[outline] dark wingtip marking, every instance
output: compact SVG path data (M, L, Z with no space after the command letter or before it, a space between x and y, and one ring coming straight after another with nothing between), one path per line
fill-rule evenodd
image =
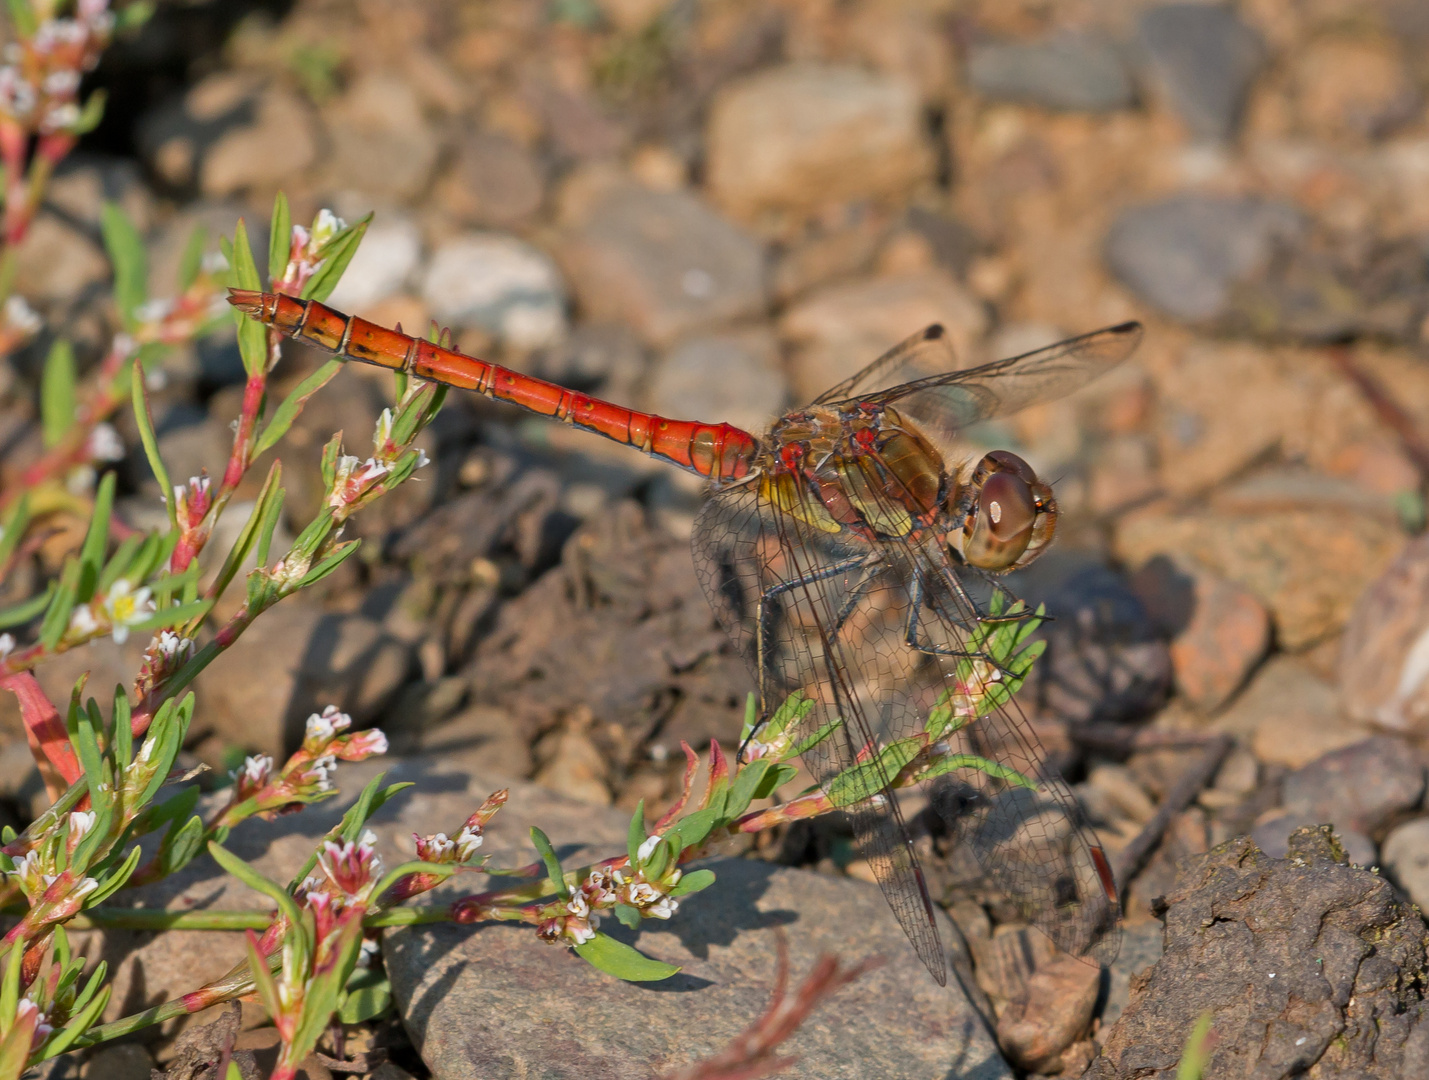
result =
M924 340L934 340L939 339L945 336L946 330L943 324L935 323L928 326L924 332Z
M1110 331L1114 333L1124 334L1142 331L1142 325L1139 321L1131 320L1111 327Z

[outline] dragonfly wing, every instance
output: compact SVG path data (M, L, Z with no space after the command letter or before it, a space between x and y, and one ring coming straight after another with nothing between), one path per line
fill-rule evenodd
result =
M1109 864L1073 793L1057 771L1015 697L999 707L986 709L953 736L956 751L973 754L1019 774L1028 784L1011 783L976 769L964 769L935 784L929 798L957 839L971 850L991 884L1017 907L1023 916L1067 952L1109 965L1119 950L1119 906ZM979 616L955 566L942 548L928 545L917 553L924 587L917 636L922 645L973 653L982 648L969 632ZM954 665L943 661L945 680Z
M932 324L895 345L853 376L828 389L810 404L821 404L843 400L915 379L949 371L956 367L956 358L945 328L940 324Z
M838 722L828 736L802 753L803 764L825 790L842 774L845 780L841 798L861 854L870 864L886 898L922 961L940 984L945 984L947 963L924 876L894 795L875 761L852 785L847 781L863 750L879 738L878 688L897 676L877 647L869 648L867 617L840 619L851 600L859 601L869 589L871 546L845 534L831 534L805 518L817 519L814 507L795 506L793 514L772 504L751 484L712 494L694 527L694 560L705 591L725 629L756 672L767 712L798 692L812 703L794 730L799 741Z
M972 368L929 376L858 398L862 401L884 404L899 403L899 408L952 432L979 421L1010 414L1035 403L1054 400L1074 391L1127 359L1139 344L1143 333L1139 323L1125 323L1057 343L1046 348Z

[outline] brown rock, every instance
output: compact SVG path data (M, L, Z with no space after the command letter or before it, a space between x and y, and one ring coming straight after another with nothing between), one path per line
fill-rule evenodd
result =
M716 213L692 193L681 191L658 192L620 183L596 194L583 215L585 223L576 229L560 253L584 313L591 318L628 322L648 342L665 346L684 334L721 322L763 314L766 305L764 255L759 243Z
M301 98L277 86L268 86L258 93L251 106L251 120L232 126L203 151L198 167L199 184L205 194L223 196L247 190L274 188L293 179L317 160L317 146L311 114ZM371 169L369 161L363 171L381 171Z
M750 217L770 208L805 215L823 206L857 198L889 198L904 195L932 174L933 157L923 138L918 89L904 78L871 74L858 68L793 64L748 76L723 88L712 103L707 138L708 183L716 200L733 214Z
M506 135L478 132L462 140L453 166L438 186L438 197L450 213L472 224L509 227L523 223L539 210L544 200L544 177L535 157L522 145Z
M1357 34L1337 34L1314 39L1295 52L1293 78L1298 95L1298 108L1303 123L1316 137L1333 139L1341 136L1378 137L1412 117L1421 99L1406 64L1400 43L1390 38Z
M1114 544L1119 559L1137 566L1159 553L1192 559L1253 593L1270 610L1279 640L1289 649L1302 649L1335 632L1344 624L1360 591L1387 565L1402 545L1402 533L1393 524L1373 518L1337 515L1294 509L1250 515L1200 511L1178 514L1152 509L1125 516L1118 524Z
M1259 761L1278 763L1290 768L1301 768L1329 751L1355 743L1369 734L1364 727L1346 719L1340 712L1334 689L1316 674L1302 658L1279 655L1266 663L1228 710L1214 720L1215 729L1250 739L1252 749Z
M786 408L788 393L780 362L778 341L769 329L758 327L686 339L667 355L655 372L648 392L651 409L668 417L718 417L746 430L759 431Z
M891 346L933 322L942 322L948 330L950 345L959 363L971 366L975 342L986 329L986 316L981 306L951 276L938 270L919 274L863 280L832 285L815 292L789 310L780 321L780 335L795 346L790 370L797 400L809 401L832 385L858 371Z
M353 716L358 727L370 724L410 675L410 646L385 633L378 622L359 615L331 614L292 598L263 614L195 683L201 706L196 718L231 744L282 758L300 742L306 717L332 703Z
M324 109L324 118L332 135L332 147L324 169L334 185L358 188L368 195L406 201L425 191L441 151L440 137L424 116L419 95L406 81L386 73L368 72L360 75L347 92Z
M1265 653L1270 643L1270 618L1263 605L1247 590L1189 562L1176 563L1164 556L1156 556L1138 571L1131 583L1155 622L1171 641L1170 650L1176 682L1182 694L1200 709L1213 710L1231 697Z
M1062 954L1053 958L1037 968L1027 981L1024 994L1010 1004L997 1020L998 1043L1014 1064L1034 1072L1058 1072L1063 1068L1063 1052L1073 1045L1088 1029L1100 987L1099 966Z
M150 1071L153 1067L153 1059L144 1047L135 1044L105 1045L89 1057L80 1073L82 1080L150 1080Z
M1429 729L1429 534L1411 541L1382 576L1366 589L1355 606L1342 641L1339 666L1339 684L1346 711L1357 720L1416 735Z
M32 222L23 242L15 246L17 265L15 280L17 290L27 298L43 301L73 302L89 287L97 287L106 281L110 273L108 261L101 249L79 229L48 213L40 213Z
M1189 347L1179 363L1159 380L1158 388L1161 405L1156 423L1162 486L1175 495L1194 494L1237 473L1280 443L1284 435L1308 423L1313 406L1301 381L1280 372L1267 350L1250 344L1215 342ZM1277 407L1264 407L1271 399Z
M537 756L545 760L533 779L568 798L601 806L609 806L613 802L608 781L610 767L587 732L592 719L590 710L585 709L576 711L563 729L548 736L535 748Z

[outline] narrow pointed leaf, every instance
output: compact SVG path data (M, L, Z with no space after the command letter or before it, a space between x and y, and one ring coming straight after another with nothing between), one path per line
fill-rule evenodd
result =
M633 948L597 931L594 938L574 947L574 951L593 966L622 980L635 982L663 980L679 972L680 968L645 956Z
M56 446L73 429L76 414L75 403L76 372L73 350L68 340L60 338L53 343L45 361L41 378L41 409L43 442L47 448Z
M287 266L292 234L289 204L285 193L280 190L276 196L271 222L268 267L270 282L276 282L283 277Z

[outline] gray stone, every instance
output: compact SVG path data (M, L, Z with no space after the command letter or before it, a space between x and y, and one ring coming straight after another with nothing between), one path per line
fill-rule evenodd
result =
M539 210L544 200L545 179L537 159L525 148L507 136L485 132L476 132L465 138L459 145L453 170L439 184L440 195L447 207L460 217L475 224L500 227L510 227L527 220Z
M672 979L652 984L628 984L594 971L566 949L537 945L528 929L505 925L429 927L387 934L383 953L407 1029L433 1071L444 1080L642 1075L713 1055L764 1011L774 981L774 927L786 927L794 980L803 976L820 953L835 953L848 963L877 952L887 961L827 1003L780 1048L799 1057L799 1075L827 1078L942 1077L994 1078L1010 1075L982 1021L952 980L947 990L937 986L922 968L875 886L747 860L721 860L711 865L719 879L710 889L690 900L667 926L647 927L634 943L645 953L683 968ZM940 913L944 941L959 940ZM592 819L609 813L587 809ZM521 1009L505 1007L519 998ZM613 936L629 938L618 926Z
M242 103L234 110L232 125L202 150L197 170L199 184L204 194L224 196L255 188L265 189L291 182L318 159L317 144L312 117L304 99L276 85L263 87L248 103ZM172 143L160 148L160 154L170 153Z
M72 304L80 301L87 290L97 299L111 272L104 251L81 229L52 213L40 212L32 221L21 243L14 246L16 262L15 285L18 292L30 300Z
M1143 53L1148 74L1192 133L1199 138L1226 141L1234 136L1248 92L1265 59L1265 49L1258 32L1244 23L1232 7L1203 3L1169 3L1152 8L1143 15L1138 25L1138 41Z
M1381 863L1384 869L1421 909L1429 909L1429 818L1417 818L1400 825L1389 833L1382 846Z
M1376 736L1330 752L1287 776L1282 783L1282 803L1289 810L1304 813L1321 821L1375 835L1405 812L1419 805L1425 791L1425 765L1413 748L1403 740L1388 736Z
M1159 922L1147 921L1127 925L1122 928L1120 951L1110 968L1107 997L1100 1016L1103 1030L1115 1023L1125 1008L1130 996L1130 985L1133 979L1155 964L1162 957L1164 929Z
M421 293L438 320L482 327L519 349L530 349L556 342L565 332L565 296L560 274L546 254L517 237L499 233L470 233L450 239L437 248L422 279Z
M935 160L925 139L918 87L900 76L871 73L860 68L796 63L751 74L720 89L711 106L706 146L708 184L715 200L733 214L748 218L768 209L806 215L826 205L852 200L902 197L932 174Z
M422 258L422 237L417 225L406 217L379 213L370 224L357 251L328 302L341 309L358 312L403 291Z
M769 329L758 328L689 339L672 350L656 370L648 393L651 409L671 418L718 418L750 431L759 431L785 408L789 392L780 366L778 342Z
M124 1044L103 1046L87 1059L81 1072L82 1080L150 1080L150 1071L153 1067L153 1060L146 1049L137 1044Z
M1113 273L1138 296L1166 314L1188 322L1208 322L1230 314L1235 287L1265 268L1278 246L1297 240L1303 228L1303 218L1293 206L1264 199L1199 195L1181 195L1123 211L1111 227L1106 246L1106 259Z
M1060 34L1038 42L985 43L973 46L968 56L968 79L972 87L990 99L1023 102L1066 111L1107 111L1130 106L1136 98L1132 79L1114 43L1096 34Z
M615 402L633 402L638 399L646 380L649 362L645 349L630 328L622 322L580 323L562 340L530 357L523 370L577 391L594 394Z
M584 313L591 318L628 322L645 341L664 347L684 335L721 322L764 314L766 303L764 253L761 245L694 195L683 191L658 192L622 184L598 198L560 253Z

